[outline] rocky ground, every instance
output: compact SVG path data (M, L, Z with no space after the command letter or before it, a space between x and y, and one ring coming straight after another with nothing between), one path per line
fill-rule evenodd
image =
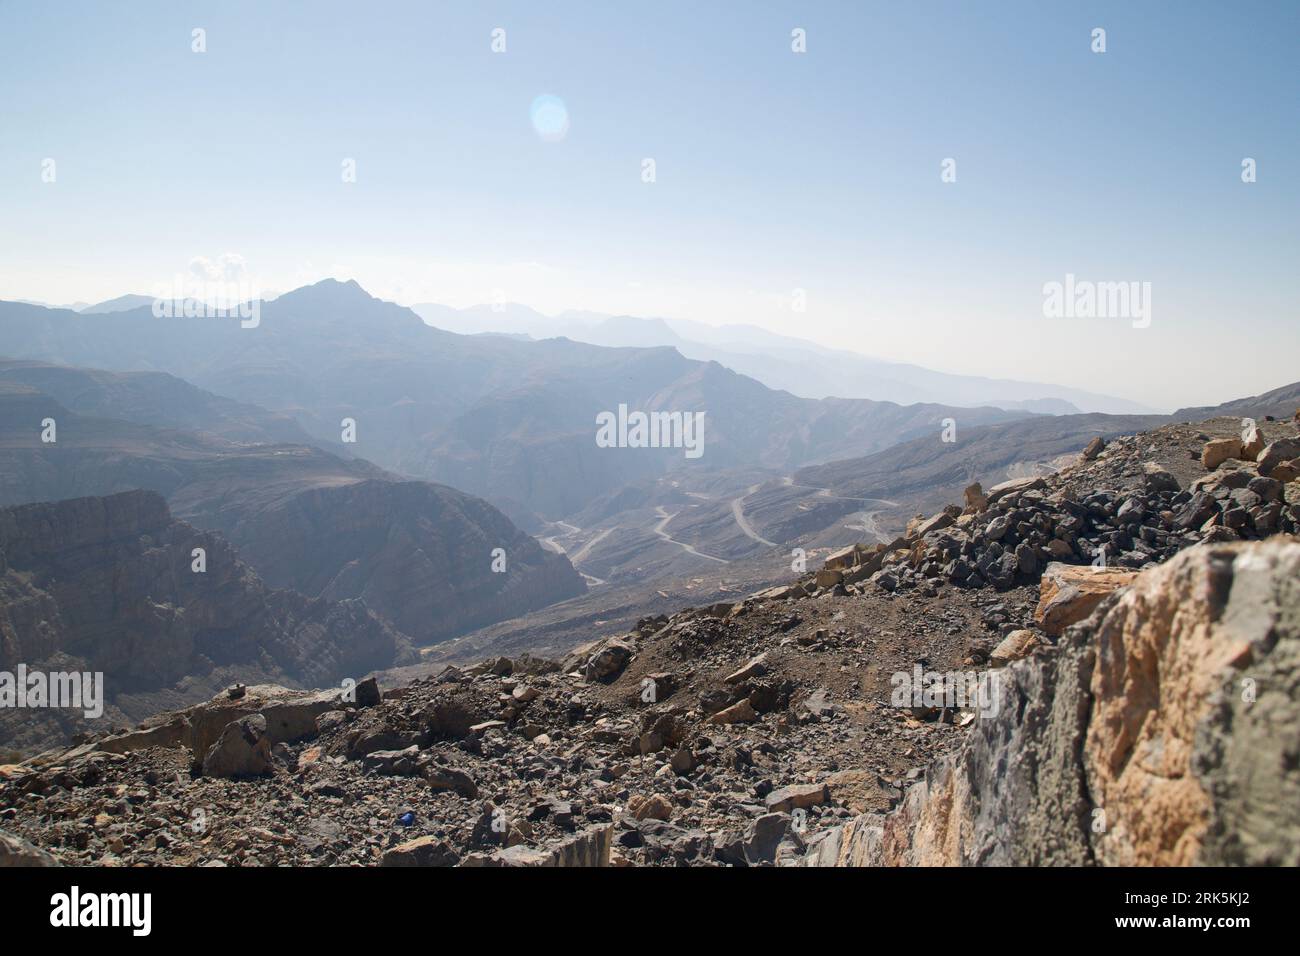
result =
M765 865L798 862L852 819L893 809L936 762L951 761L978 726L975 708L894 700L895 675L924 671L979 673L1022 657L1052 653L1065 627L1084 618L1140 567L1155 565L1189 546L1294 533L1300 510L1295 423L1265 422L1243 442L1239 421L1163 426L1161 430L1086 448L1079 461L1055 475L968 491L966 504L918 521L896 543L848 549L797 581L732 601L642 620L631 632L582 645L561 660L499 657L383 691L367 682L348 694L240 687L196 708L160 717L139 728L0 768L0 858L93 864L302 865Z

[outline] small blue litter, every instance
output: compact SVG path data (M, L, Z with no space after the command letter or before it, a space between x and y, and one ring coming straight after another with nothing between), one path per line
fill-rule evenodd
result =
M409 827L413 825L416 818L413 812L408 811L398 818L398 822L403 826Z

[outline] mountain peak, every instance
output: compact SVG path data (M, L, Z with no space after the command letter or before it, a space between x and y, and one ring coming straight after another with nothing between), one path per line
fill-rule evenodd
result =
M278 297L277 301L284 304L295 303L309 303L314 304L327 303L338 304L369 303L380 301L369 293L354 279L341 280L336 278L329 277L293 290Z

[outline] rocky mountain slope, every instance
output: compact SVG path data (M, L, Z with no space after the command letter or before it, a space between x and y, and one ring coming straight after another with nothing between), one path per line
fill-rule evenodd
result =
M173 519L163 499L153 492L135 492L0 509L0 670L13 674L20 663L32 670L103 672L106 703L104 719L87 721L76 709L0 708L0 746L31 749L76 732L135 721L164 709L203 699L234 680L273 681L298 686L325 686L415 659L409 641L357 600L335 601L267 587L221 536ZM203 549L203 571L194 571L194 549Z
M0 505L108 494L139 488L164 494L178 518L225 536L269 584L335 600L365 597L369 606L419 643L429 643L583 593L584 583L563 556L547 552L488 503L441 485L403 480L363 460L344 458L312 445L232 441L209 432L167 428L75 413L30 385L6 384L0 375ZM42 441L42 421L56 421L55 442ZM504 552L504 570L493 571L494 550Z
M1172 414L1176 420L1191 422L1203 420L1208 418L1225 416L1241 418L1246 417L1261 420L1271 417L1283 420L1291 418L1300 403L1300 381L1274 389L1256 396L1230 401L1217 406L1197 407L1181 409Z
M1300 866L1300 776L1295 763L1295 741L1300 728L1295 679L1300 652L1300 542L1277 537L1265 544L1203 545L1139 576L1127 592L1108 597L1086 621L1070 629L1050 653L1008 669L1002 682L1003 705L993 720L979 722L958 753L937 761L896 810L862 815L845 825L826 830L807 852L807 865L953 865Z
M0 816L11 858L86 863L485 865L812 865L866 863L1285 863L1300 862L1300 825L1288 811L1300 789L1292 743L1300 718L1293 680L1300 635L1300 545L1292 533L1300 516L1300 437L1291 423L1268 423L1257 433L1215 439L1202 423L1091 444L1067 470L969 492L967 507L940 511L881 548L847 548L801 579L739 598L642 621L630 632L591 641L558 660L498 657L345 702L334 694L294 695L256 688L0 771ZM1093 563L1102 545L1115 545L1122 562ZM968 559L973 573L954 575L957 559Z
M311 438L291 417L209 393L173 376L156 372L109 372L97 369L77 368L43 362L0 359L0 386L25 386L50 397L68 410L92 418L116 419L141 424L209 433L233 442L318 444L337 454L346 454L344 445Z

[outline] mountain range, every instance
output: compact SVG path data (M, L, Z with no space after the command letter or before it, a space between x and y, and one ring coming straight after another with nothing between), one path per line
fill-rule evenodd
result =
M423 302L411 308L435 327L466 334L491 333L538 339L558 337L610 347L672 347L687 358L718 363L767 385L806 398L856 398L905 404L932 403L960 406L987 406L1046 414L1067 414L1081 411L1136 415L1155 411L1134 401L1057 385L945 373L906 363L892 362L777 334L753 325L709 325L703 322L570 311L551 317L516 303L458 309Z
M578 511L594 498L630 482L690 468L695 471L755 466L785 470L837 457L866 454L940 428L947 417L970 427L1020 417L1023 412L929 404L903 405L859 399L804 399L769 387L716 363L687 359L674 348L605 348L558 338L535 342L488 336L464 336L432 328L412 311L368 296L356 283L326 280L262 304L259 325L246 329L234 318L156 318L148 306L94 315L0 302L0 329L8 356L115 370L168 372L203 389L294 418L316 440L340 442L345 418L356 422L354 453L409 476L434 480L487 498L526 527ZM686 461L680 449L647 448L616 455L594 443L596 415L622 406L644 411L705 412L705 453L698 462Z

